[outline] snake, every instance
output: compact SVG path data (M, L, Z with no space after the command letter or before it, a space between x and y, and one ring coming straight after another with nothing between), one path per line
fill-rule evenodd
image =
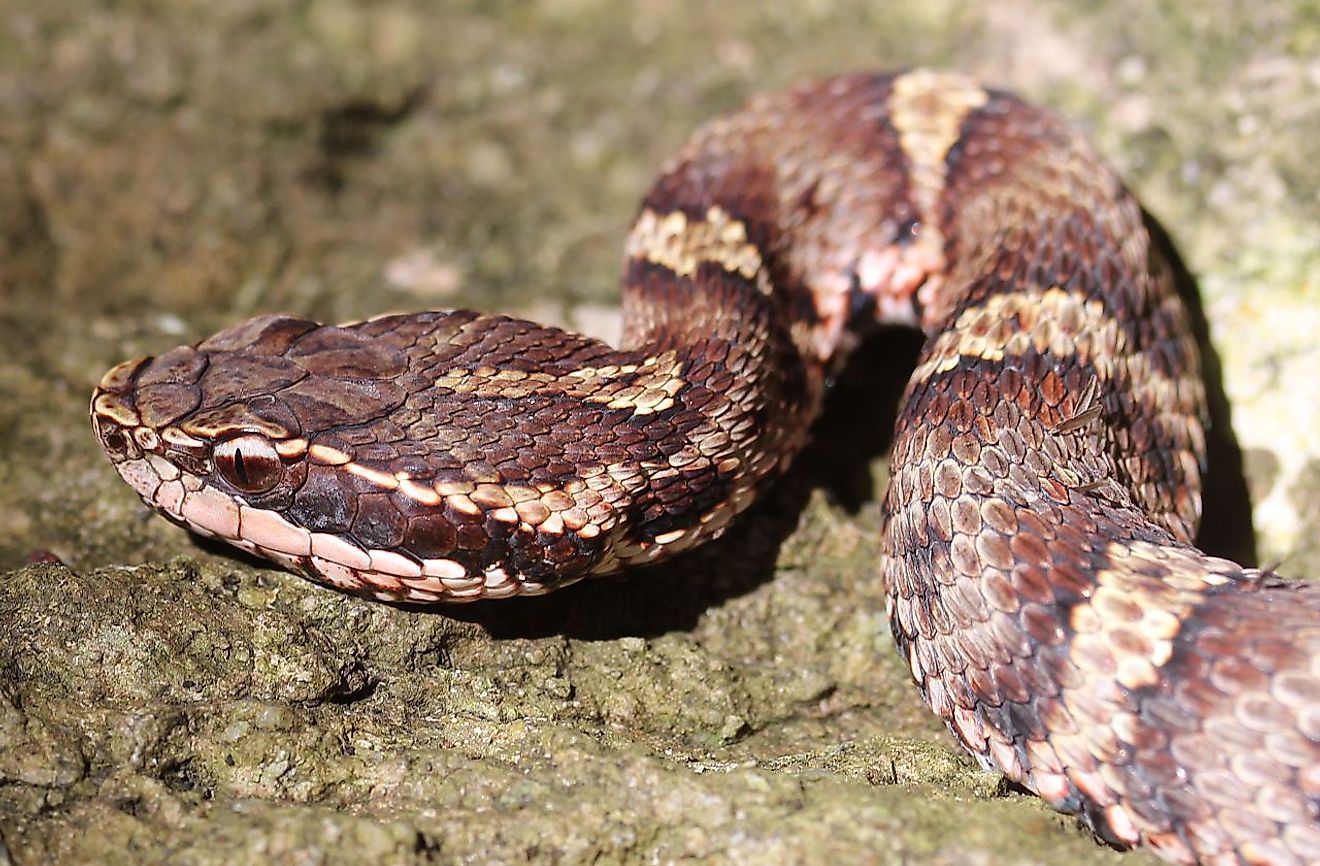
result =
M1135 198L1082 134L1052 113L955 71L849 74L762 96L702 127L666 166L642 203L625 245L620 346L516 318L458 310L397 314L332 327L289 314L254 317L195 344L114 366L95 389L90 414L102 449L146 504L172 521L351 594L410 606L536 594L665 559L721 534L793 461L849 351L880 323L921 329L926 339L898 410L884 501L883 565L889 628L923 698L965 750L1120 848L1143 846L1177 864L1320 864L1320 586L1210 556L1194 546L1205 466L1206 387L1188 310Z

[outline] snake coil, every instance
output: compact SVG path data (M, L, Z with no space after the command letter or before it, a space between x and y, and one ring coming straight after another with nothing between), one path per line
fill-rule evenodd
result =
M252 319L199 343L111 369L93 397L92 418L104 450L145 502L172 520L349 592L388 601L426 603L538 593L668 556L718 534L801 449L830 374L863 326L879 321L920 326L928 337L900 410L887 495L884 570L892 632L924 698L968 751L1121 846L1145 845L1178 864L1320 864L1320 587L1208 557L1190 544L1199 519L1205 401L1196 347L1167 265L1153 249L1136 202L1078 134L1049 114L958 75L920 70L894 75L851 75L764 97L698 131L646 196L627 243L623 348L516 319L453 311L391 316L335 327L278 315Z

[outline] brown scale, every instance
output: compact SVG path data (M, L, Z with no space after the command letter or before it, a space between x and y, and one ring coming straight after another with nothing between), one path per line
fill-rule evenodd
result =
M826 375L854 342L848 331L877 319L921 325L929 335L900 414L886 499L885 562L891 629L924 697L967 750L1121 845L1147 845L1175 863L1320 864L1320 588L1207 557L1189 545L1199 519L1204 403L1196 350L1166 265L1153 254L1136 202L1077 134L1053 117L956 75L920 72L846 77L763 98L699 131L647 195L627 247L624 348L509 318L462 312L393 316L337 328L272 316L241 324L197 345L114 368L93 398L94 425L121 474L168 517L230 540L344 590L393 601L456 600L545 589L664 557L718 534L797 452L818 409Z

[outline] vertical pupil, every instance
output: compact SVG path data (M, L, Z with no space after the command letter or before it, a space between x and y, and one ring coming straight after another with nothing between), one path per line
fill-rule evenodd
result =
M282 473L279 454L271 440L257 434L247 434L237 438L221 442L214 451L215 468L226 482L237 487L244 492L253 494L264 492L272 488L280 481Z

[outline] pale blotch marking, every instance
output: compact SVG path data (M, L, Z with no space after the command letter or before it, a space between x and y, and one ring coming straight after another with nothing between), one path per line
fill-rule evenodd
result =
M281 458L288 460L293 460L301 457L308 451L308 443L306 439L298 437L281 440L275 440L274 445L275 449Z
M141 424L141 419L136 410L122 398L114 394L104 392L97 395L94 400L92 410L94 416L102 418L127 430L131 430Z
M1129 689L1155 687L1163 680L1160 671L1173 655L1173 643L1186 620L1208 590L1229 582L1228 574L1206 569L1207 563L1177 548L1163 547L1144 541L1111 542L1104 552L1109 561L1123 564L1121 568L1107 568L1096 571L1095 588L1085 603L1074 606L1069 615L1069 625L1075 632L1072 657L1083 669L1108 658L1102 667L1113 665L1118 683ZM1137 564L1145 564L1163 576L1152 578L1141 573ZM1211 559L1208 565L1223 562L1227 573L1233 564Z
M344 465L353 461L351 455L338 449L323 445L315 444L308 448L309 459L316 464L334 466Z
M1129 691L1159 687L1164 680L1160 672L1169 661L1182 627L1211 589L1231 582L1236 566L1225 560L1195 556L1180 547L1131 540L1109 542L1103 555L1122 567L1097 569L1092 594L1070 611L1068 625L1075 632L1068 654L1082 681L1063 692L1048 726L1055 732L1048 742L1033 755L1032 782L1057 805L1076 789L1103 808L1112 833L1128 844L1137 844L1148 829L1139 827L1140 818L1129 811L1105 775L1105 768L1117 762L1139 734L1139 720L1123 700L1097 699L1096 684L1113 680Z
M365 480L381 489L390 491L397 490L400 485L400 481L396 474L373 469L351 461L344 467L349 473Z
M476 486L474 483L468 481L446 480L438 480L432 484L435 490L440 496L445 497L469 494L473 492Z
M494 399L512 399L547 393L569 397L602 405L607 408L629 410L635 415L643 416L657 413L675 406L675 397L688 384L682 377L682 362L673 350L647 358L638 363L578 368L560 376L538 371L499 370L490 367L458 368L447 371L435 379L435 386L459 393Z
M625 246L629 257L665 267L680 276L691 277L703 263L714 263L731 273L735 273L755 282L762 293L770 294L771 288L760 251L749 241L745 223L734 218L717 204L707 209L704 219L690 219L680 210L661 215L650 209L644 210L635 223Z
M939 230L936 207L946 185L946 162L949 151L961 136L961 124L971 112L987 104L990 95L973 79L956 73L919 69L898 77L893 81L889 103L889 120L899 136L900 145L909 161L916 202L923 226L922 237L942 251L943 240Z
M445 497L445 502L457 512L473 516L478 516L483 514L482 509L471 500L469 496L460 493Z
M676 395L687 385L681 375L682 362L673 350L657 356L646 357L640 364L581 368L570 373L568 377L581 381L579 385L568 384L564 389L567 395L605 405L608 409L627 409L640 416L657 413L673 407ZM615 382L616 378L624 375L635 376L630 382Z
M1025 288L1012 293L991 295L980 304L960 312L956 323L938 335L925 361L913 372L913 382L955 370L965 358L999 362L1033 353L1049 353L1059 358L1075 357L1093 366L1101 382L1113 381L1120 364L1135 397L1160 408L1198 404L1202 385L1193 370L1176 379L1153 369L1144 354L1123 354L1124 343L1118 322L1106 311L1102 302L1056 286L1045 289Z
M505 524L519 524L520 520L517 510L511 507L503 507L492 510L488 515L493 519Z
M478 484L470 495L472 501L484 507L496 510L508 508L514 504L514 500L506 486L495 484Z
M399 485L397 489L399 493L422 505L430 507L436 506L441 502L441 498L434 488L428 485L419 484L408 477L406 473L398 473Z
M207 447L207 442L187 434L175 427L170 427L163 430L160 435L161 440L169 446L183 450L200 450ZM301 440L305 446L305 440Z
M293 437L287 429L280 425L265 419L249 414L240 414L241 407L231 405L201 412L181 423L177 429L184 435L213 442L222 440L225 436L235 432L236 422L241 424L241 431L263 435L274 443L288 441L296 444L304 441Z
M969 114L988 103L990 94L973 79L956 73L919 69L897 77L893 82L888 103L890 123L898 134L900 146L909 161L912 193L921 224L912 245L923 252L912 255L930 275L939 275L944 269L945 239L941 230L938 206L946 186L948 153L961 136L961 125ZM931 277L922 286L920 299L925 306L931 306L942 280Z

